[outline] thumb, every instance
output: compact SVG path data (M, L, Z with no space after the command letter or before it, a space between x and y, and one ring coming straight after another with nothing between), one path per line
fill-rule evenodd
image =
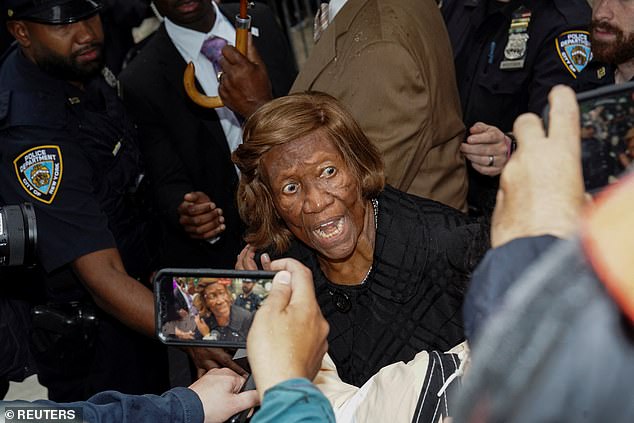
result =
M184 195L184 200L190 202L195 203L198 201L200 192L189 192Z
M233 400L233 404L235 407L235 409L240 411L248 409L258 405L260 399L257 390L249 390L236 394Z
M263 62L261 58L258 53L253 41L253 37L251 33L248 34L247 51L247 57L249 60L251 62L258 65L263 64Z
M273 310L282 311L287 307L290 301L292 292L291 283L291 273L285 270L277 272L273 279L272 288L265 302L265 304Z

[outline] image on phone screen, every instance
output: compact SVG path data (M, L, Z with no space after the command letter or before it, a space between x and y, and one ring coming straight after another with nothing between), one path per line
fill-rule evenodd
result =
M595 192L616 181L627 167L634 159L634 84L623 84L607 88L580 94L578 98L581 116L581 130L582 164L585 188L589 192Z
M202 269L163 269L154 277L154 284L156 303L157 335L161 341L168 344L219 347L244 348L248 334L254 315L270 291L274 273L261 271L245 271Z

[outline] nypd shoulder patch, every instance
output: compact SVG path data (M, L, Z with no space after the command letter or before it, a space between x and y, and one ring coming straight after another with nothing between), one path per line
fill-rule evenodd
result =
M558 54L566 69L571 73L574 78L585 68L592 59L590 36L589 32L585 31L569 31L561 34L555 40Z
M57 193L62 180L63 166L61 151L59 146L51 145L45 145L32 148L19 155L13 162L17 178L19 182L24 189L30 196L39 201L48 204L52 203Z

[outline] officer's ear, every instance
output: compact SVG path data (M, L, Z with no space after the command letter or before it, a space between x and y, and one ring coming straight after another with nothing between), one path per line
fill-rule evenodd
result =
M29 31L27 26L25 22L20 20L11 20L6 22L7 29L20 45L21 47L26 48L30 47L31 43Z

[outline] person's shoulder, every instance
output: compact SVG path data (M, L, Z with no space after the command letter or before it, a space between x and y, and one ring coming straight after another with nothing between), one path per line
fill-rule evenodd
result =
M251 317L252 314L253 313L241 307L234 304L232 304L231 309L231 314L232 318L234 318L238 320L247 319Z
M141 81L161 75L157 72L153 72L153 69L157 67L159 62L165 53L165 49L169 47L175 48L165 30L163 23L150 37L127 64L125 68L120 72L119 78L124 84L131 80Z
M549 12L543 15L556 22L565 25L578 27L580 29L586 29L590 23L591 19L592 11L590 6L586 0L543 0L538 3Z

